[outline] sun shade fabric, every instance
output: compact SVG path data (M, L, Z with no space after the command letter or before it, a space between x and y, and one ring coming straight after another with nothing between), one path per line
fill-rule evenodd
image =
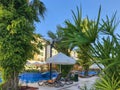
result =
M53 56L53 57L48 58L46 61L46 63L58 64L67 65L75 64L76 60L75 60L72 58L60 52L61 53L57 53L59 54Z
M100 67L103 69L105 68L103 64L99 64L97 65L97 64L94 63L94 64L91 65L89 68L91 69L100 69ZM100 65L98 66L98 65ZM99 66L101 66L99 67Z
M47 63L45 62L38 61L32 60L28 60L26 64L27 65L42 65Z

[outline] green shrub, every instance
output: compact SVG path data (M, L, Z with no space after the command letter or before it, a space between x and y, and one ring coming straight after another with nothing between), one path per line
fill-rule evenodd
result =
M95 85L96 90L117 90L119 88L120 84L120 80L119 79L115 79L114 76L114 74L112 77L108 77L107 74L105 77L101 77L100 80L97 81Z
M28 69L30 70L26 70L23 72L39 72L39 70L33 69Z

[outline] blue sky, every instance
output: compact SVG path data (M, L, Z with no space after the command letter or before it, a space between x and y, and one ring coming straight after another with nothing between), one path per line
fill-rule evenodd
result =
M106 15L111 16L112 16L115 11L117 11L117 18L120 18L120 1L118 0L41 0L45 5L47 9L46 13L45 14L45 20L41 19L41 22L34 25L36 25L36 33L38 33L42 35L43 35L44 38L48 38L47 36L47 32L49 31L56 32L56 26L59 25L63 26L64 25L64 21L67 20L72 20L72 14L71 10L75 11L76 13L76 7L79 6L77 7L82 7L82 15L84 19L87 15L90 19L94 19L97 18L97 17L98 12L100 4L102 8L101 15L102 18L105 18Z

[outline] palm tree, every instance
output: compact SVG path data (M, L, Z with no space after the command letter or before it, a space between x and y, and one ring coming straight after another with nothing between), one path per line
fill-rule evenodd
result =
M105 35L105 37L103 37L101 41L98 40L96 44L95 42L93 47L92 45L91 49L92 53L94 53L94 56L98 58L96 59L98 59L100 63L102 63L105 67L104 71L105 75L106 76L102 77L103 80L97 85L101 84L102 85L102 84L105 80L106 84L108 84L108 87L115 88L113 87L117 88L116 87L118 88L120 85L120 83L118 84L111 85L111 83L113 84L115 82L120 82L120 59L119 61L120 55L120 37L119 33L115 34L116 27L117 27L119 23L120 22L115 20L117 20L116 17L116 13L111 17L113 18L108 18L110 17L106 16L106 20L102 20L103 24L102 25L102 29L101 31L102 35ZM98 86L98 87L102 88L106 87L104 85L102 86ZM102 40L102 44L101 42Z
M35 17L32 19L38 22L40 21L39 17L40 15L43 19L44 18L44 14L46 10L46 8L44 4L41 0L29 0L29 1L30 5L29 5L33 10L33 16ZM30 1L31 1L31 2L30 3ZM28 0L27 0L27 1L28 1Z
M49 33L47 33L49 37L53 40L55 40L54 44L54 48L59 52L62 52L66 54L67 55L69 55L70 54L69 45L68 45L63 42L64 40L64 34L62 30L60 30L60 26L57 26L57 28L56 33L54 33L50 31L47 32Z
M85 71L85 75L89 75L88 74L89 65L88 62L91 62L90 55L89 57L90 49L91 48L89 48L92 43L94 43L97 38L100 27L99 29L99 23L100 15L101 7L100 7L97 20L95 20L93 21L88 18L88 17L82 20L82 10L79 10L78 6L77 9L77 13L76 15L74 11L72 11L74 24L69 21L70 20L65 21L65 26L66 24L65 28L63 27L64 28L60 28L64 31L65 37L64 43L65 42L73 47L78 47L79 49L79 54L85 57L83 58L82 56L82 59L84 62L83 68L84 66L86 73Z
M61 26L57 26L57 30L56 33L54 33L50 31L48 31L48 36L53 40L57 40L54 42L54 46L53 47L59 52L65 53L66 55L70 56L70 53L72 49L69 48L69 44L66 44L64 41L64 36L65 38L64 33L61 29L60 30ZM63 76L66 76L68 72L69 72L72 67L71 65L61 65L62 69Z

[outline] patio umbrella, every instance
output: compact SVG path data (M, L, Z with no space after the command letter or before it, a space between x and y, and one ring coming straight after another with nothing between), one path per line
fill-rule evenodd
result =
M58 64L63 65L70 65L75 64L76 60L60 52L61 53L57 53L59 54L53 56L53 57L48 58L46 61L46 63ZM60 67L60 73L61 71L61 65Z
M97 65L97 64L94 63L94 64L93 64L90 66L91 69L100 69L100 67L103 69L105 68L103 64L99 64ZM100 65L98 66L98 65ZM99 66L101 66L99 67Z
M31 65L31 63L32 62L28 61L27 60L26 65Z
M32 60L28 60L26 64L29 65L42 65L46 64L46 62L36 61Z
M75 59L72 58L60 52L60 54L59 52L56 56L55 54L54 56L47 59L46 62L47 63L59 64L66 65L70 65L75 64L76 60L75 62Z
M34 61L33 60L32 65L42 65L47 63L39 61L38 61Z

